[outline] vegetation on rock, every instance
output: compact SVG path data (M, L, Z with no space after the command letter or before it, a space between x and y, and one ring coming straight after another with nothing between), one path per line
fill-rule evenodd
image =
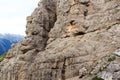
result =
M110 62L115 60L116 58L116 56L112 55L108 57L108 61Z
M6 59L6 54L4 54L0 56L0 62L4 60L5 57Z
M97 76L95 76L95 78L94 76L92 80L105 80Z

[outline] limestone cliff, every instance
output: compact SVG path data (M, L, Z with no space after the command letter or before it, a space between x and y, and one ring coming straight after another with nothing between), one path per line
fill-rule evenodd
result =
M120 48L120 0L41 0L38 4L38 6L32 14L31 16L27 17L26 35L26 39L23 41L14 46L13 47L7 54L7 56L5 60L0 63L0 80L95 80L96 76L104 79L105 80L119 80L120 78L119 73L120 75L120 70L119 65L120 67L119 51L116 52L117 56L113 54L111 54Z

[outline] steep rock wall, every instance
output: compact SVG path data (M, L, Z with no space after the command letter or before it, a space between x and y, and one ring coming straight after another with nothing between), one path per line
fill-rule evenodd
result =
M4 61L0 63L0 70L1 68L0 76L1 80L92 80L92 79L95 75L100 74L100 69L104 68L104 64L106 67L111 62L107 62L107 59L109 55L110 55L116 50L120 48L120 1L118 0L41 0L38 5L38 6L32 14L31 16L27 17L26 35L26 39L20 43L16 45L7 53L7 57ZM112 80L116 80L119 78L117 77ZM113 77L116 75L112 75Z

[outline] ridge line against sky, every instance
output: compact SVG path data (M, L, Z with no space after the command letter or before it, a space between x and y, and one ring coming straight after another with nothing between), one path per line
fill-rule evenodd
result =
M4 34L5 33L16 34L25 35L26 23L26 17L31 15L31 14L37 6L37 5L40 0L0 0L0 33Z

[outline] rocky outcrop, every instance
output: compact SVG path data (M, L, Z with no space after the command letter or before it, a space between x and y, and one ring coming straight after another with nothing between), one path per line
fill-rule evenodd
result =
M120 31L120 1L118 0L41 0L38 6L32 14L31 16L27 17L26 35L26 39L13 47L7 54L7 56L5 60L0 63L0 68L1 70L0 75L0 79L3 80L94 80L96 75L97 76L103 78L105 79L103 80L119 80L119 77L114 77L117 76L112 74L117 72L115 70L110 71L112 72L108 72L109 68L112 68L111 65L115 66L113 60L117 61L114 57L110 57L114 51L115 51L120 48L120 35L119 37ZM109 78L104 77L104 74L108 74ZM118 73L120 70L118 69L117 70ZM116 65L119 66L119 64Z

